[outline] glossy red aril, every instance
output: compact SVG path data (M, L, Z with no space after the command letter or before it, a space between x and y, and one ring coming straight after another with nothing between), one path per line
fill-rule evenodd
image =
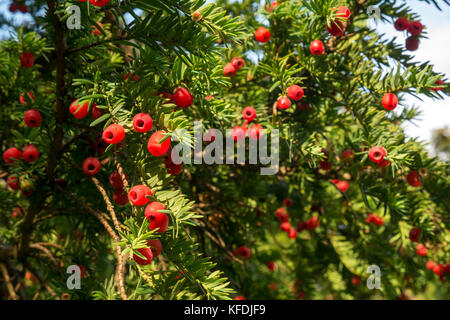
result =
M268 269L273 272L275 269L275 265L274 261L268 261L267 264Z
M415 36L411 36L406 39L406 46L407 50L412 51L414 51L418 49L419 45L419 41Z
M287 207L289 207L293 205L293 201L292 198L286 198L283 200L283 204Z
M85 174L92 176L96 174L100 171L101 165L98 159L94 157L89 157L84 160L82 167Z
M351 14L351 13L348 7L346 6L339 6L336 12L337 17L342 19L347 20L350 18Z
M408 19L404 17L400 17L394 22L394 26L396 30L400 31L404 31L408 29L409 23Z
M110 124L103 132L103 133L102 137L105 142L111 144L117 144L121 142L124 138L125 136L125 132L123 127L119 124Z
M406 177L408 184L412 186L417 187L421 185L421 181L419 176L417 172L415 171L410 171Z
M352 149L346 149L344 150L343 150L341 154L341 158L342 160L349 159L353 157L354 153Z
M133 258L136 263L140 265L147 265L151 263L153 258L152 250L149 248L141 248L136 250L142 255L146 258L144 259L135 254L133 254Z
M426 267L427 269L432 271L435 265L434 261L430 260L428 262L427 260Z
M244 296L237 296L233 299L236 300L246 300Z
M437 85L441 85L438 87L434 87L430 89L436 92L439 91L443 89L444 81L441 79L438 80L434 83Z
M98 36L99 35L103 34L102 33L97 27L98 26L93 25L95 26L91 26L91 33ZM96 23L100 26L101 29L103 29L103 24L99 22Z
M337 179L333 179L332 181L340 191L345 192L348 190L349 186L349 185L348 181L342 181Z
M133 126L135 130L135 131L144 133L147 132L152 129L153 122L151 116L145 113L137 113L133 118Z
M269 4L266 5L266 8L268 12L272 12L272 8L273 10L277 10L276 9L279 5L280 4L276 1L271 1L269 6Z
M417 242L420 234L420 228L413 228L410 230L409 237L412 242Z
M288 232L291 228L291 224L288 222L284 222L280 224L280 229L285 232Z
M24 105L24 104L28 104L27 99L24 95L21 95L19 99L19 102ZM27 92L26 94L29 98L32 101L30 102L34 102L34 96L31 92Z
M37 147L31 144L24 146L22 153L22 156L25 161L29 163L33 162L38 159L40 155L39 151Z
M183 164L181 163L181 159L178 158L180 157L176 157L177 161L172 160L174 159L171 151L169 151L168 155L164 161L164 164L167 170L167 174L168 173L172 175L179 175L183 170Z
M377 146L370 148L368 155L370 160L375 163L378 163L382 161L387 154L386 150L382 147Z
M23 52L20 57L20 62L22 67L27 68L31 68L34 64L34 55L30 52Z
M423 29L423 25L418 21L412 21L414 22L410 22L408 26L408 32L413 36L417 36L421 34Z
M148 151L154 156L160 157L167 153L170 147L171 139L169 136L167 139L160 143L161 140L166 137L164 133L166 132L160 130L152 134L148 142L147 147Z
M232 128L231 132L231 136L232 136L234 141L238 142L242 141L245 137L245 132L243 128L239 126L236 126Z
M97 106L94 102L92 105L92 109L91 114L92 118L95 120L102 116L103 114L103 113L100 108L97 108Z
M77 119L81 119L87 116L88 112L89 102L86 102L80 106L77 99L70 105L69 110L72 115Z
M125 190L121 189L116 189L113 195L113 201L117 204L123 206L129 203L128 195Z
M112 172L109 178L109 182L112 187L116 189L122 189L123 187L123 182L121 176L118 171ZM128 180L128 175L124 174L126 179Z
M248 106L243 109L242 114L243 118L249 122L253 121L255 119L256 115L256 111L254 107Z
M271 37L270 31L266 28L264 27L260 27L256 29L255 34L255 40L261 43L265 43L269 41Z
M187 89L183 87L178 87L174 92L172 98L174 102L177 106L181 108L185 108L191 106L193 103L193 97L191 93Z
M97 7L101 7L107 5L109 2L109 0L90 0L90 3L95 6Z
M321 40L315 40L311 42L310 48L310 52L314 55L316 56L321 55L324 53L324 46Z
M293 239L297 237L297 230L295 228L291 227L288 232L288 237L291 239Z
M282 223L287 222L289 220L289 216L287 212L286 212L284 208L280 207L275 212L275 214L281 224Z
M232 76L236 75L237 70L232 63L229 63L224 66L223 71L224 76L228 77L232 77Z
M332 20L330 26L326 25L326 28L328 32L334 36L338 37L343 35L345 32L345 27L343 22L337 19L333 21Z
M283 110L289 108L291 105L291 101L288 97L284 96L282 97L280 97L277 101L277 108L281 110Z
M207 131L203 136L203 141L207 142L211 142L215 141L216 137L216 133L215 129L211 128L207 130Z
M361 281L359 277L357 276L353 276L351 281L354 286L355 286L359 285Z
M372 223L378 225L378 226L382 226L384 223L382 219L378 216L374 214L370 213L367 217L365 221L368 223Z
M133 74L130 72L124 75L126 76L123 77L123 81L127 81ZM139 75L134 75L131 79L132 82L134 82L138 80L139 79Z
M7 182L8 186L13 190L18 190L19 188L19 181L17 177L15 176L10 176L9 178L8 176Z
M262 134L263 128L260 124L255 123L255 124L252 125L248 131L249 137L250 139L255 140L259 140Z
M152 195L150 188L144 185L136 185L131 188L128 194L128 197L131 203L138 206L142 206L146 204L150 201L147 197Z
M231 64L236 68L234 69L238 70L245 66L245 61L240 57L235 57L231 60Z
M287 93L288 97L295 101L302 99L304 92L303 88L297 85L291 85L291 86L287 88Z
M427 255L427 251L428 251L426 247L422 244L418 243L420 244L417 244L416 249L416 253L421 256L425 256Z
M6 163L11 164L18 160L20 160L22 157L22 152L16 148L14 147L12 147L8 149L3 153L3 158Z
M306 222L306 229L308 230L312 230L316 229L320 225L320 221L319 221L318 217L312 217L311 219Z
M248 247L244 246L240 246L237 250L238 255L239 255L245 259L248 259L250 256L250 249Z
M158 239L153 239L155 240L151 240L147 241L147 243L150 247L151 248L153 253L153 257L156 258L161 252L163 248L162 249L162 244L160 240Z
M25 124L29 127L39 127L42 121L42 117L39 111L35 109L30 109L26 111L24 117Z
M383 168L390 164L390 161L386 159L384 159L376 164L379 168Z
M149 228L152 230L159 228L157 231L158 233L162 233L166 231L168 226L169 221L169 217L164 213L158 211L161 210L166 210L165 206L162 203L158 202L152 202L146 207L145 212L145 217L150 221Z
M395 109L398 104L398 99L396 95L392 93L387 93L383 96L382 100L382 104L385 109L389 111Z

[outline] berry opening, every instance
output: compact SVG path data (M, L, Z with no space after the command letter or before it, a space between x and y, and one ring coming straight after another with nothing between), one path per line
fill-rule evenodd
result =
M92 171L96 168L95 167L93 164L89 164L88 166L88 170L91 171Z
M135 191L133 191L130 193L130 197L134 200L136 200L137 199L137 195Z
M108 139L112 139L114 136L112 132L108 132L106 135Z
M144 121L142 120L138 120L137 122L137 126L142 128L143 126L144 128Z

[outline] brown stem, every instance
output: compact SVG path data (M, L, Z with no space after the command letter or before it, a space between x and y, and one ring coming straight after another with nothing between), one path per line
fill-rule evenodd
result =
M5 281L9 294L13 300L17 300L19 299L14 289L6 267L4 263L2 263L0 264L0 268L2 271L3 277Z

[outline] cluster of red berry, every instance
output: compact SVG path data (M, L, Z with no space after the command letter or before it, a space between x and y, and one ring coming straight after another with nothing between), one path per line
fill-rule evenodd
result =
M406 18L404 17L400 17L394 22L394 26L396 30L400 31L404 31L407 30L407 32L412 36L409 36L406 40L406 46L407 50L412 51L414 51L418 49L419 43L419 36L422 32L423 30L423 26L420 21L410 21Z
M234 57L231 62L226 64L224 67L223 72L224 76L228 77L232 77L236 75L237 71L241 69L245 65L245 61L240 57Z
M15 0L10 4L9 10L13 13L17 11L19 11L23 13L27 13L28 11L28 7L25 5L24 0Z

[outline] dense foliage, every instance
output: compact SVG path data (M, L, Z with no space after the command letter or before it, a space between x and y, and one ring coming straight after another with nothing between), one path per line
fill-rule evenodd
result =
M0 22L14 31L8 39L0 41L0 150L4 156L0 163L0 236L1 298L9 299L203 299L292 299L449 298L449 164L427 154L423 144L406 137L400 125L417 117L419 110L404 103L406 95L423 95L439 99L450 92L443 76L429 64L414 63L414 55L385 35L379 35L369 22L378 18L393 25L401 16L410 22L420 19L403 1L358 0L324 0L264 2L245 0L239 1L171 0L89 1L29 0L12 2L16 7L25 5L34 22L20 26L2 17ZM234 137L240 141L237 131L250 133L247 142L264 135L260 128L266 129L269 137L279 129L279 167L275 175L262 175L260 170L268 164L226 164L184 163L177 166L165 147L175 147L177 139L185 146L194 144L189 135L194 129L194 121L200 121L204 133L213 128L224 133L235 126ZM69 265L81 266L81 289L69 290L67 283ZM374 275L366 269L375 265L381 270L381 289L369 289L366 283ZM422 21L426 28L403 33L410 43L427 36L426 21ZM147 113L152 119L151 131L139 132L135 126L149 124L147 117L133 119L137 113ZM256 110L256 118L244 121L242 111L249 105ZM72 28L76 11L71 5L80 7L80 29ZM159 239L163 250L158 256L156 245L146 241ZM11 159L3 153L10 148L19 149ZM131 189L139 185L147 186L152 194L139 196L146 188ZM380 9L380 17L371 16L370 6ZM426 1L440 7L448 5L447 1ZM147 143L156 130L160 133L151 144ZM168 219L167 231L161 219ZM105 143L117 138L119 143Z

